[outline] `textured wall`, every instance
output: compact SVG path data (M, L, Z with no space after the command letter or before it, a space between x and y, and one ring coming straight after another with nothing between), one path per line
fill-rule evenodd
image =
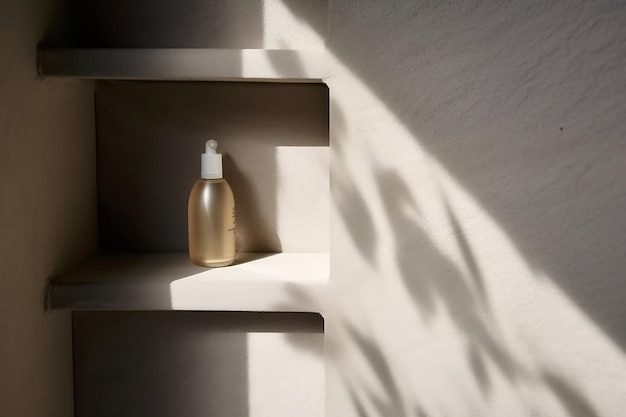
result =
M0 416L71 416L73 407L70 318L68 313L44 313L43 302L46 279L88 253L95 245L95 159L92 86L89 82L36 80L36 44L43 36L53 4L48 1L0 1L0 288Z
M123 0L69 0L69 24L70 30L69 43L76 46L89 47L113 47L174 48L178 47L227 48L306 49L323 47L326 36L327 22L327 0L240 0L236 1L212 0L135 0L131 2ZM298 14L291 13L290 9L296 9Z
M626 405L626 288L623 279L626 268L626 118L626 10L623 2L393 1L337 1L329 4L330 32L327 45L336 65L329 83L331 94L331 188L335 205L331 225L331 278L333 293L327 315L329 413L334 416L621 416Z
M331 287L325 315L327 414L338 417L372 416L481 416L620 417L626 405L626 308L623 276L626 265L626 186L623 168L626 157L626 75L626 11L619 1L376 1L338 0L330 2L327 47L334 66L329 80L331 104ZM2 60L3 86L3 131L18 133L3 136L2 173L2 228L2 297L3 355L2 393L12 399L3 415L38 414L27 407L59 409L50 396L69 393L66 373L53 380L56 369L67 369L67 363L49 362L43 352L64 352L61 340L41 332L51 330L35 304L49 267L62 258L55 254L64 224L58 204L76 199L55 200L61 190L79 192L56 184L33 191L22 186L35 171L29 164L40 133L71 142L73 119L43 127L23 115L35 114L42 121L58 110L59 118L74 114L47 95L66 94L67 84L34 84L26 69L33 58L22 56L34 42L16 17L2 11L2 30L12 32L2 53L16 60ZM28 206L60 211L38 226L45 239L29 238ZM290 21L322 33L320 25L293 2L284 2ZM63 172L44 178L52 183L65 175L74 147L63 151ZM37 242L44 260L24 262L24 255ZM53 165L56 147L41 162ZM24 203L4 199L6 194L25 197ZM82 179L67 175L65 186ZM36 402L28 393L46 397Z

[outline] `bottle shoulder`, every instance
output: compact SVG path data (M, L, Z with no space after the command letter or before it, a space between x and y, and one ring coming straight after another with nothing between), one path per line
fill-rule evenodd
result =
M194 184L191 190L191 196L197 195L218 196L224 196L224 198L234 198L232 189L228 182L224 178L216 179L205 179L199 178Z
M210 179L209 179L200 178L196 180L196 184L200 183L203 184L209 184L218 183L216 184L223 183L227 183L227 182L224 178Z
M193 188L226 188L231 189L230 185L227 180L223 178L215 179L206 179L200 178L195 181Z

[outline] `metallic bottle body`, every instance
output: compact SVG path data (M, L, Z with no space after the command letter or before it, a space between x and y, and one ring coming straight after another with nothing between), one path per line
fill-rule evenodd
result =
M189 255L192 262L198 266L209 267L227 266L233 263L235 256L235 224L234 215L235 205L233 193L228 183L223 178L219 179L200 179L196 181L190 194L188 205L188 223Z

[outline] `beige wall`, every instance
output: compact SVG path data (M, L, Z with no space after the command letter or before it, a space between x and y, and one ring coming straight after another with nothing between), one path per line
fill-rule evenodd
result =
M626 266L626 176L622 175L626 153L625 9L618 1L491 2L334 1L329 2L329 35L322 34L333 68L329 79L331 110L331 287L325 313L327 414L334 417L367 416L471 417L482 416L619 417L626 406L626 307L623 277ZM1 14L3 35L2 90L1 216L2 224L2 350L2 415L62 415L70 410L71 387L67 319L58 313L44 316L40 303L45 278L81 251L72 245L91 241L91 218L93 199L91 158L93 133L90 88L80 84L34 81L35 9L24 5ZM291 34L321 30L318 21L309 22L303 2L274 2L293 25ZM25 189L30 177L46 182ZM25 258L35 246L38 259ZM43 165L48 175L37 175Z
M626 312L624 274L626 270L626 118L626 10L622 2L386 1L330 1L330 30L327 45L336 65L329 83L331 95L331 178L334 213L331 224L331 281L334 293L326 319L329 348L328 402L332 416L482 416L622 416L626 402Z
M36 78L36 44L43 36L52 3L43 1L0 1L0 289L0 416L71 416L73 407L70 320L68 313L45 313L43 304L46 279L91 251L95 242L95 161L93 107L93 88L90 82L41 80Z

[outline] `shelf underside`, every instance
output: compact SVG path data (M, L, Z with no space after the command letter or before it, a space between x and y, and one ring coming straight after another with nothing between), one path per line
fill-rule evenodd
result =
M320 82L329 76L326 56L323 50L276 50L254 49L153 48L139 49L65 49L39 48L38 53L38 67L40 76L97 79L156 80L187 81L259 81L282 82Z
M322 295L329 276L329 255L321 253L240 253L234 265L222 268L200 268L190 262L186 253L149 253L145 254L110 254L98 256L66 275L51 281L48 290L46 303L48 309L103 310L138 310L261 311L320 312Z

